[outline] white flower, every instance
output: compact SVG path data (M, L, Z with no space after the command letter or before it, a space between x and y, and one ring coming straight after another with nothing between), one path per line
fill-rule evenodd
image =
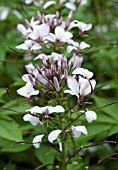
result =
M25 40L25 42L24 43L17 46L15 47L18 49L27 50L31 50L32 44L33 46L33 41L31 40Z
M68 44L72 44L73 45L68 45L67 47L67 51L69 54L72 50L76 50L76 51L80 49L82 50L86 48L90 48L90 45L84 42L81 42L79 45L79 43L72 40L70 40L69 39Z
M60 130L53 130L48 136L48 140L50 143L54 143L52 142L57 139L59 135L62 131Z
M10 11L10 8L5 6L1 6L0 9L0 20L5 20L7 17Z
M45 3L43 7L45 9L54 4L56 4L56 2L54 1L49 1Z
M32 142L35 148L39 148L40 146L40 142L41 144L42 139L44 136L44 134L40 135L35 136Z
M76 126L71 126L72 133L74 138L76 138L80 137L81 133L83 133L87 135L88 134L87 130L85 126L78 126L74 127Z
M76 74L81 75L85 78L89 79L93 77L93 72L90 71L86 69L82 68L76 68L72 73L72 74Z
M26 114L23 118L24 121L28 121L33 125L38 125L36 124L41 123L39 120L39 118L29 114Z
M38 25L34 25L33 27L33 31L27 36L33 40L39 40L40 38L41 42L49 33L50 29L48 24L46 23L44 24Z
M32 114L37 113L43 114L44 113L48 110L49 115L50 114L55 112L56 113L60 113L65 111L65 110L62 106L58 105L54 107L50 106L47 106L43 107L35 106L32 108L28 110L25 111L30 111Z
M34 0L25 0L25 3L28 4L32 3Z
M27 38L28 34L32 32L32 30L30 28L26 29L24 25L20 24L18 24L17 26L18 32L19 30L22 34L23 35Z
M76 95L79 99L79 84L75 78L70 76L69 76L67 80L68 88L69 86L70 90L65 90L64 93L68 93L72 95Z
M17 90L17 92L18 94L27 98L29 98L34 95L38 95L39 94L39 90L35 90L30 82L27 82L25 86L20 88L20 89Z
M65 4L65 8L66 7L71 10L74 11L76 10L76 7L74 3L70 2L66 2Z
M93 80L88 80L81 77L79 77L79 81L80 91L80 95L83 96L84 96L92 92L92 90L94 90L96 83L96 81L92 79Z
M93 122L92 121L97 119L97 116L95 112L93 111L86 111L85 114L86 114L86 118L89 123Z
M92 24L91 23L87 24L82 22L77 21L79 20L75 20L71 22L68 29L69 30L75 27L80 28L78 29L82 31L80 32L90 31L88 30L92 29Z
M60 26L57 26L55 29L55 34L51 33L45 38L47 40L53 42L59 41L60 42L68 42L73 36L70 32L63 30L65 29Z

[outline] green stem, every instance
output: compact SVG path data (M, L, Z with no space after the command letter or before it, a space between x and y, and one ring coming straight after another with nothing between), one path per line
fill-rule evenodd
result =
M64 136L65 138L65 134L63 131L61 134L62 150L62 164L60 166L60 170L67 170L66 158L65 145ZM59 117L60 125L61 131L63 128L62 118L60 114Z

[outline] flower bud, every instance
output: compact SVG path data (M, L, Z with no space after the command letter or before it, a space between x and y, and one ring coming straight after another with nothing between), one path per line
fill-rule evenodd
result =
M60 89L58 79L55 77L53 78L54 84L56 91L59 91Z
M41 15L40 11L37 11L38 20L41 21L42 16Z
M67 78L68 77L68 73L67 69L64 69L64 77Z

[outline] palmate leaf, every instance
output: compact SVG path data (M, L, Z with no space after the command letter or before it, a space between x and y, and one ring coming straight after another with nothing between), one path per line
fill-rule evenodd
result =
M18 142L19 141L23 141L22 134L21 129L20 131L19 125L13 120L8 119L10 120L8 120L4 118L1 118L0 121L0 136L6 139Z

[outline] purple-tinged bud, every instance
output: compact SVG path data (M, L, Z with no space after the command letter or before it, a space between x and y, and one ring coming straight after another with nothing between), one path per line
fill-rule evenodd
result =
M73 14L73 10L72 12L71 10L68 16L69 19L71 19Z
M47 70L45 66L43 64L42 68L45 73L46 73Z
M46 69L46 72L45 73L47 77L51 76L51 70L50 69Z
M31 69L26 65L25 66L26 70L28 73L32 73Z
M53 78L54 84L56 91L59 91L60 89L58 79L55 77Z
M59 66L58 69L58 75L62 74L61 73L61 66Z
M58 66L61 66L61 62L62 60L60 56L58 58Z
M66 27L68 27L70 23L70 18L67 17L66 20Z
M27 27L30 27L31 26L29 21L26 19L25 18L25 23Z
M82 61L79 61L76 66L76 68L80 68L82 63Z
M67 67L67 62L68 61L64 60L63 59L62 66L63 69Z
M59 11L56 11L56 18L59 18Z
M56 71L56 65L52 64L51 65L51 71L57 72Z
M68 77L68 73L67 69L64 69L64 77L67 78Z
M36 68L41 75L42 73L42 72L39 66L36 64Z
M41 15L40 11L37 11L38 20L41 21L42 16Z
M63 19L62 16L61 16L59 20L59 24L62 24Z
M47 23L50 24L51 22L50 23L50 18L47 18Z
M30 74L28 76L30 81L33 86L35 82L35 81Z

